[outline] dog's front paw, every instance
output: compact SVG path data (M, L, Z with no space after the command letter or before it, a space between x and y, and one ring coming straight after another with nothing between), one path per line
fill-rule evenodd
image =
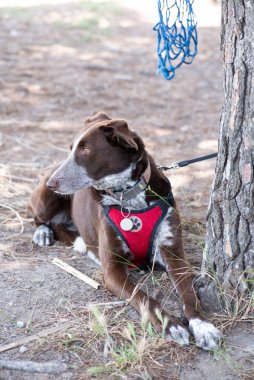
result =
M189 334L187 330L183 327L179 325L171 325L168 329L166 337L168 338L166 339L172 340L180 344L181 345L188 345L189 343Z
M73 247L74 251L76 251L80 253L87 253L87 247L84 241L81 236L77 236L79 237L76 237L75 242L74 240Z
M211 350L217 347L221 344L223 337L222 333L211 323L202 320L198 318L194 318L189 321L189 327L191 332L193 333L196 343L197 346L202 348L205 350Z
M48 227L45 225L40 225L35 231L33 237L33 241L36 245L41 246L48 246L53 245L54 239L53 231Z

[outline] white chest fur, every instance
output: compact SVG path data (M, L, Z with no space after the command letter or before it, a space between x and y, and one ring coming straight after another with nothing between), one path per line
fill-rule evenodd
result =
M170 207L167 212L167 214L163 221L160 224L156 232L153 244L153 252L152 261L159 264L164 267L165 266L163 260L161 256L161 247L169 247L173 245L174 237L174 235L170 220L173 209L174 208Z

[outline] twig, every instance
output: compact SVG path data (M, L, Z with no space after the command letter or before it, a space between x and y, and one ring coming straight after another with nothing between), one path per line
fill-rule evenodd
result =
M69 273L73 275L86 283L92 287L96 289L98 289L100 288L100 284L86 275L72 267L61 260L57 258L54 258L53 260L53 264L57 265L59 267Z
M24 139L19 138L9 135L6 134L5 136L8 138L9 138L15 141L20 145L30 150L35 151L38 153L38 147L35 147L29 144L25 141L24 140ZM40 150L40 152L44 152L46 151Z
M40 291L39 291L36 297L36 299L34 305L32 309L32 311L26 325L26 328L28 328L31 322L31 320L33 316L35 309L40 293Z
M97 64L84 64L83 67L84 69L89 70L107 71L111 72L114 71L114 70L115 69L110 66L103 65Z
M113 301L111 302L107 302L95 303L91 303L87 305L86 309L89 309L93 307L98 307L102 306L111 307L116 307L120 306L118 307L125 306L127 303L127 301Z
M1 177L4 177L11 180L15 180L29 182L33 183L34 181L34 180L29 178L17 176L10 174L6 175L8 174L1 174Z
M74 321L69 321L64 323L63 323L50 328L45 329L36 334L23 338L13 342L0 347L0 353L4 352L28 343L30 342L49 335L64 329L70 326L73 322Z
M49 362L41 363L29 361L15 361L0 359L0 367L3 368L8 369L19 370L29 372L45 373L58 372L63 371L67 369L67 365L63 363L55 362Z
M15 213L16 216L20 224L21 225L19 234L22 234L24 230L24 225L22 219L20 215L15 209L10 206L4 204L0 204L0 207L3 208L11 210L14 214Z
M47 143L47 147L48 145L49 147L54 149L58 151L65 152L63 153L68 153L69 151L68 149L62 148L55 145L51 143Z

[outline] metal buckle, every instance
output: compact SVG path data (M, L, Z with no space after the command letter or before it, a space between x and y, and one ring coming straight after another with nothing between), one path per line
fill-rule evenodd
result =
M169 167L169 169L179 169L180 168L179 163L175 162L176 163L172 163Z
M180 168L180 167L179 163L175 162L176 163L173 163L169 166L168 167L166 166L157 165L158 168L161 172L172 169L176 169Z

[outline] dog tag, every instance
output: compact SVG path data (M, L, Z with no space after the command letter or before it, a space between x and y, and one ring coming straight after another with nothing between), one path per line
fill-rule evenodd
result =
M133 225L133 223L131 219L126 217L127 218L122 219L120 223L120 226L123 231L130 231L132 229Z

